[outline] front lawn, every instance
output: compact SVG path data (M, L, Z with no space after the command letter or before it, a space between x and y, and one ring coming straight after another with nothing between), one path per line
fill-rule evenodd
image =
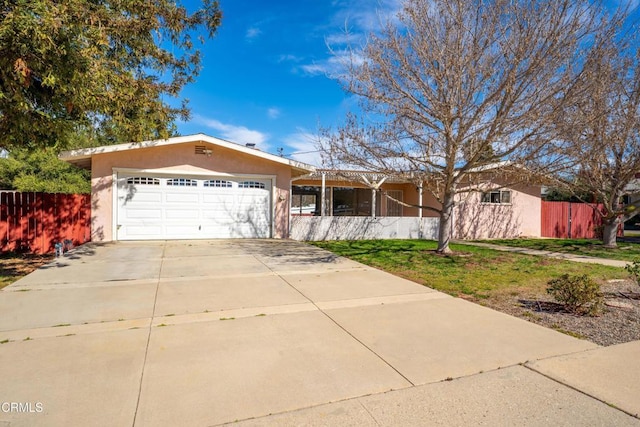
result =
M601 241L588 239L506 239L502 240L487 240L481 242L507 246L528 248L532 249L566 253L626 261L630 262L640 258L640 243L630 242L618 242L618 247L614 249L604 247Z
M629 277L624 269L592 264L582 264L536 256L504 252L469 245L451 244L454 255L446 256L436 254L437 242L421 240L364 240L362 241L346 241L314 242L315 245L349 258L387 271L394 274L455 296L463 296L484 299L504 293L534 293L545 292L547 281L563 274L590 274L595 280L619 279Z

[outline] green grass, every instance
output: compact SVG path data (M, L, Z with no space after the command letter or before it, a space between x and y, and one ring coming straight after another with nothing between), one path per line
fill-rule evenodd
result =
M351 259L373 266L455 296L467 296L477 300L495 297L501 294L543 293L548 281L563 274L587 274L599 281L617 278L625 278L629 275L621 268L592 264L583 264L536 256L502 252L475 246L455 244L450 245L455 254L446 256L435 253L437 242L421 240L365 240L361 241L348 241L314 242L315 245Z
M528 248L533 249L574 254L626 261L632 261L640 258L640 243L623 242L619 242L617 248L605 248L601 241L588 239L506 239L504 240L488 240L483 242L507 246Z

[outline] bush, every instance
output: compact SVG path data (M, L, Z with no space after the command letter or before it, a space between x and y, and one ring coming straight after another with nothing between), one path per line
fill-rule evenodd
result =
M639 259L635 259L631 264L626 264L625 268L636 282L636 284L640 285L640 257Z
M577 276L571 276L565 274L560 277L549 281L548 284L547 293L551 294L555 300L564 305L567 310L573 313L595 315L602 309L603 299L600 289L600 285L594 281L587 275Z

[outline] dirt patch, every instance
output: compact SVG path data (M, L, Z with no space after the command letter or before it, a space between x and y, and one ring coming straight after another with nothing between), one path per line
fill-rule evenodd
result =
M601 288L605 301L603 312L599 316L577 315L566 311L563 306L557 303L547 294L527 295L515 292L486 299L475 301L481 304L502 312L581 338L585 339L600 345L606 346L623 343L640 339L640 287L630 280L618 280L605 283Z
M43 265L53 261L53 255L21 255L5 254L0 257L0 289L12 283L22 277L30 273Z

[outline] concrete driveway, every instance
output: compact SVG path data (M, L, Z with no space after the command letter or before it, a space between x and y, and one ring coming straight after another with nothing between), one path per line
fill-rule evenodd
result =
M432 290L298 242L268 240L221 240L123 243L84 246L0 291L0 425L105 426L203 426L237 422L250 425L467 425L472 424L639 425L637 395L640 382L639 343L603 348ZM633 369L616 379L609 372L593 384L580 375L581 367L594 372L603 363L629 363Z

